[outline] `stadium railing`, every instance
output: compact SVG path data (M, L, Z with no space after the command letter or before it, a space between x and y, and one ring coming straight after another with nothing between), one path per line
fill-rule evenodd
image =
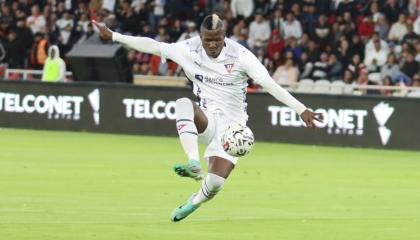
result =
M43 71L41 70L20 69L19 69L5 69L4 75L4 79L14 79L33 80L41 80ZM72 72L68 71L66 71L66 78L67 80L71 80L73 77L73 76Z

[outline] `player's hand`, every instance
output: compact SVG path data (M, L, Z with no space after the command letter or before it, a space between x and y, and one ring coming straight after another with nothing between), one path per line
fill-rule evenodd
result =
M101 38L103 38L105 40L112 40L112 31L108 29L105 25L97 23L94 19L92 22L99 30Z
M302 119L305 123L307 127L313 128L316 127L315 122L315 121L322 122L323 118L323 115L320 113L315 113L307 109L300 115Z

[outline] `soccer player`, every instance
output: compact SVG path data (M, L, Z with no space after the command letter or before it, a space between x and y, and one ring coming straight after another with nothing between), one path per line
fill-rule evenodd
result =
M171 59L182 67L187 77L193 84L193 91L199 100L199 105L187 98L176 99L176 124L181 144L188 158L188 162L174 165L174 170L179 176L192 178L196 180L203 179L200 189L195 193L182 205L174 210L171 216L171 221L180 221L197 209L203 203L213 198L221 189L239 159L227 154L222 147L220 139L224 131L233 123L246 124L248 117L246 110L246 95L247 79L251 78L273 96L296 111L308 127L314 127L315 120L320 122L322 116L309 110L284 89L275 83L265 68L251 52L239 44L225 37L225 30L222 20L214 14L205 17L200 27L200 36L179 42L170 44L156 41L146 37L136 37L123 35L109 30L106 26L93 22L99 30L102 38L121 43L138 51L160 56L162 60ZM204 179L199 157L198 140L207 145L204 156L208 166L208 172Z

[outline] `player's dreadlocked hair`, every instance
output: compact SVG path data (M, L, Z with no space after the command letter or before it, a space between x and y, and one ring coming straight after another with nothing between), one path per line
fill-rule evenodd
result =
M200 30L200 31L209 30L214 31L212 30L217 30L221 29L224 30L224 26L223 22L219 17L218 15L214 14L213 14L205 17L201 25Z

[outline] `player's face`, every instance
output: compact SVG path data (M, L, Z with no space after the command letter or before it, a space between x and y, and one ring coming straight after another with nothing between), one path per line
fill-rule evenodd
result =
M202 31L200 35L202 42L203 47L205 51L208 56L213 58L217 58L223 48L224 44L224 38L225 36L223 30L219 29L221 30L213 30L215 31L206 30Z

